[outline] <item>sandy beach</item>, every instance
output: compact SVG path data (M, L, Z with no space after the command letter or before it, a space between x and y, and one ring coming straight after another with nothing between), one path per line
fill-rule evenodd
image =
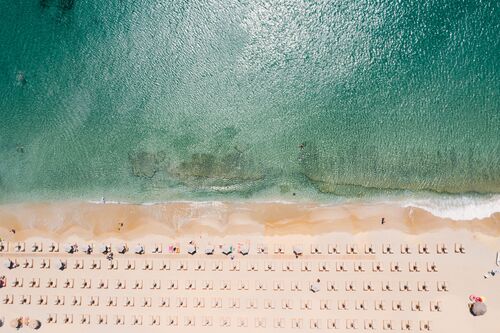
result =
M0 304L5 322L28 313L42 322L41 332L65 332L70 326L77 330L98 331L102 329L96 316L108 313L110 322L106 331L135 332L164 329L174 313L178 324L177 331L190 332L194 328L187 324L192 319L201 330L203 320L214 320L212 327L203 327L205 331L252 331L273 332L280 324L286 333L303 318L303 329L315 327L323 331L331 326L333 318L345 329L351 324L360 330L365 329L374 321L374 331L401 330L408 320L409 330L422 331L425 324L433 332L491 332L497 325L494 313L500 313L500 276L483 276L496 267L496 254L500 249L500 213L481 220L461 221L438 218L421 209L385 204L334 205L275 203L177 203L150 205L106 204L69 202L63 203L12 204L0 206L0 236L8 249L0 253L2 260L47 260L67 262L68 270L40 269L37 261L32 269L1 269L1 275L8 276L8 286L0 289L2 298L13 296L13 304ZM115 296L109 291L94 288L98 281L117 281L123 277L122 267L131 261L138 265L154 264L154 270L127 271L129 285L134 281L156 281L164 287L175 276L180 285L192 278L199 287L194 290L183 289L160 291L174 303L186 297L187 307L159 311L155 305L151 308L88 308L76 309L67 304L62 307L19 303L18 298L29 294L34 299L38 294L57 299L67 294L64 290L46 288L42 291L29 289L26 285L30 275L46 281L92 279L93 288L76 290L66 296L89 298L101 296L101 303ZM252 300L233 287L247 278L252 286L259 281L286 281L283 293L270 292L258 302L273 302L277 308L271 311L262 304L248 313L241 307L222 310L192 308L194 300L202 297L207 302L220 298L226 308L226 298L245 302ZM119 270L89 270L89 261L107 263L103 254L67 253L61 249L69 244L109 244L112 249L124 242L132 249L136 244L144 244L145 254L114 254ZM473 317L469 312L470 295L485 296L488 311L483 317ZM213 278L215 284L224 282L226 273L234 290L215 290L206 297L200 287L203 282ZM288 301L312 303L313 309L304 315L302 307L283 314L278 305ZM201 261L208 266L220 262L228 272L221 275L194 269ZM166 275L156 268L167 259L169 267L185 262L188 270L174 269ZM139 292L133 290L139 300L150 298L156 303L158 294L152 287ZM150 251L159 244L164 253L169 244L176 244L177 252L163 255ZM289 288L295 280L305 288L299 295ZM320 292L312 293L307 288L321 278ZM230 256L219 253L228 243L236 250ZM131 324L138 312L145 323L141 328ZM24 278L25 286L13 288L9 281ZM48 324L47 316L58 312L58 324ZM203 253L207 246L214 246L215 254L208 259ZM338 293L327 293L329 281L337 284ZM58 244L59 253L46 253L49 244ZM31 252L32 244L44 244L42 253ZM74 323L61 323L61 316L74 315ZM185 251L195 243L199 252L192 256ZM269 252L264 257L256 251L264 243ZM390 310L377 312L377 302L382 302ZM295 265L293 272L281 268L285 263ZM243 256L239 253L242 246L248 247L250 254ZM383 283L390 283L395 290L388 294ZM81 262L86 265L81 272L72 268ZM366 293L365 286L374 283L374 292ZM355 284L358 289L349 293L346 284ZM339 311L341 302L349 303L347 311ZM88 315L90 322L88 328L80 322ZM246 327L236 323L248 315ZM252 271L247 266L259 264L260 270ZM367 311L358 311L359 304L367 304ZM375 265L381 265L384 271L375 273ZM115 324L118 317L122 315L124 324ZM238 263L238 272L227 267ZM414 310L416 303L422 304L423 310ZM298 245L301 250L300 256L294 254ZM303 268L309 264L313 267L311 272ZM338 268L344 264L348 267L345 272ZM440 268L435 272L429 268L434 265ZM159 325L150 323L157 316ZM330 311L321 311L328 303ZM395 311L396 304L401 304L402 309ZM16 248L20 244L26 248L21 251ZM422 292L424 283L430 290ZM409 252L403 254L403 247L407 247ZM421 251L428 246L428 254ZM449 290L441 290L443 283ZM262 268L272 264L273 269ZM351 253L350 246L357 249Z

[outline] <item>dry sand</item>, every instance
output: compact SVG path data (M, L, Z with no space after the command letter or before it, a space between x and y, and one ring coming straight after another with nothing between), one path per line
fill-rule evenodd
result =
M305 320L303 329L309 329L309 318L321 318L324 332L328 318L337 318L343 325L343 331L348 320L355 318L361 331L367 318L376 320L380 333L384 320L393 320L396 332L400 330L402 320L413 320L414 331L419 331L418 322L430 320L433 332L493 332L499 326L495 314L500 313L500 276L485 279L482 275L495 267L496 254L500 249L500 213L482 220L458 221L438 218L421 209L382 204L329 206L313 204L257 203L177 203L150 205L97 204L76 202L60 203L14 204L0 206L0 237L12 247L19 241L26 243L43 242L46 246L52 242L69 243L119 244L126 241L132 248L136 243L144 244L148 252L156 244L180 244L181 253L172 258L171 263L188 260L191 271L195 261L208 260L201 253L191 257L184 252L188 243L192 239L202 248L208 244L249 244L252 252L258 244L268 244L270 256L257 255L253 251L249 256L235 258L242 266L241 272L233 276L233 286L242 278L272 282L268 272L261 271L249 273L245 270L249 263L269 260L279 266L272 274L272 280L297 280L306 285L314 281L317 275L321 276L323 290L327 280L337 281L341 290L347 281L355 281L360 289L363 283L373 280L378 288L371 294L340 292L329 298L334 308L329 312L315 309L304 314L304 310L282 314L279 305L274 312L261 308L252 311L248 328L237 328L235 319L249 315L244 308L209 313L215 321L210 331L275 332L271 321L283 317L286 328L279 331L288 332L294 319L301 318ZM7 322L26 313L44 322L40 331L51 332L72 330L101 332L103 328L93 321L91 325L83 326L77 323L76 317L82 313L68 306L64 307L17 304L17 297L12 305L0 304L0 312ZM30 271L0 269L0 275L8 275L11 282L16 277L32 274L46 280L58 276L60 280L92 275L95 280L104 279L117 280L125 272L104 270L98 272L89 270L88 265L93 259L82 254L44 253L55 262L61 258L69 261L86 260L88 264L82 272L69 269L63 272L41 269L36 266ZM143 313L144 326L139 327L128 324L121 326L110 324L105 327L106 331L133 332L164 330L169 310L161 311L156 307ZM409 281L414 290L419 282L428 281L432 286L430 293L402 292L385 293L379 290L382 281L393 281L397 290L400 282ZM365 300L371 305L378 300L386 300L390 308L393 301L402 301L406 308L403 312L369 310L365 312L354 310L355 302ZM310 274L282 272L281 263L291 262L298 267L304 263L312 263L317 272L319 262L328 262L332 271ZM467 306L469 294L486 296L488 311L483 317L472 317L468 312ZM45 323L47 312L68 313L75 310L75 322L72 326L62 324L50 325ZM93 316L97 313L109 313L109 320L118 313L123 314L127 321L138 309L119 307L117 312L111 308L83 309ZM355 273L352 266L357 262L365 262L367 270L371 270L373 262L381 262L386 269L383 273ZM129 274L129 279L166 279L159 270L149 273L139 270ZM186 295L190 304L194 296L204 296L202 291L186 291L181 287L171 295L171 302ZM1 253L1 258L24 259L41 257L27 249L25 253ZM189 307L180 312L178 332L192 332L193 328L184 326L185 317L190 315ZM269 293L269 298L280 304L283 298L298 298L297 294L287 290L283 294ZM90 290L74 289L83 297L102 295L103 299L109 295L94 288ZM307 290L299 298L310 297L314 305L328 298L323 291L310 296ZM208 272L193 272L189 277L200 281L206 279L221 279ZM1 288L1 298L11 293L33 293L33 289ZM146 316L162 314L161 326L146 325ZM411 311L410 305L415 299L422 300L426 309L422 313ZM235 261L217 253L206 264L220 260L226 267ZM359 256L350 256L345 253L347 244L359 244ZM159 260L158 255L148 254L141 256L135 255L139 266L148 260ZM328 244L337 244L343 253L335 257L327 253ZM337 303L344 298L350 302L351 310L344 312L337 310ZM266 328L254 328L255 317L269 317ZM233 319L231 328L221 328L218 323L225 314ZM339 261L351 266L349 272L339 274L334 267ZM304 255L297 259L292 255L292 247L300 243L304 250ZM435 285L440 281L446 281L450 287L450 292L438 292ZM418 244L429 244L431 255L418 255ZM441 301L444 307L441 312L429 311L429 303ZM145 288L137 297L158 297L157 291ZM423 273L410 273L407 266L414 261L420 265ZM309 253L311 243L324 247L321 256ZM435 262L439 268L439 273L425 273L426 264ZM285 255L271 255L275 244L284 245ZM411 257L400 253L400 244L409 244L412 250ZM390 272L389 266L395 262L400 262L404 269L399 273ZM387 256L381 253L383 244L391 244L395 253ZM448 245L449 254L436 254L436 244ZM38 290L51 297L56 297L66 290ZM375 255L364 254L364 245L373 244L377 251ZM455 244L463 244L467 254L453 253ZM227 291L214 291L209 298L228 296ZM186 273L171 272L169 278L179 273L178 280L186 279ZM192 316L199 317L203 311L192 309ZM380 224L383 216L386 223Z

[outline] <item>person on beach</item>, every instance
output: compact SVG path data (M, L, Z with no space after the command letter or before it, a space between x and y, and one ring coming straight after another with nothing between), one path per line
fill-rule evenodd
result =
M382 226L385 222L385 218L383 217L382 217L381 222Z

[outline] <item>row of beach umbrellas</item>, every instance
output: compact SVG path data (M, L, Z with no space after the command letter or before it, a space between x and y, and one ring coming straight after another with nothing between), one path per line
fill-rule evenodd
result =
M77 245L73 244L65 244L63 248L65 252L71 254L77 252L79 248ZM116 245L115 249L117 253L123 254L129 251L127 244L124 243ZM226 244L221 247L221 253L227 255L232 254L235 248L231 245ZM112 250L111 246L107 244L101 244L99 247L99 252L103 254L107 254L113 251ZM142 244L137 244L133 249L134 254L145 254L145 248ZM198 249L194 244L189 244L187 247L187 253L192 255L196 253ZM84 245L80 247L83 252L89 254L93 252L93 247L90 245ZM208 245L205 249L205 254L210 255L215 254L215 247L212 245ZM247 255L249 252L249 246L244 245L239 248L238 252L243 255ZM299 248L294 248L294 254L302 254L302 250Z

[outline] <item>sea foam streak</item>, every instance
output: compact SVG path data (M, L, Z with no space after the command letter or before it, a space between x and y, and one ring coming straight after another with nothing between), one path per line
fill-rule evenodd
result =
M493 195L490 197L472 197L468 196L424 199L416 199L403 201L402 206L405 207L415 207L423 209L438 217L456 220L466 220L481 219L489 217L495 213L500 212L500 195Z

